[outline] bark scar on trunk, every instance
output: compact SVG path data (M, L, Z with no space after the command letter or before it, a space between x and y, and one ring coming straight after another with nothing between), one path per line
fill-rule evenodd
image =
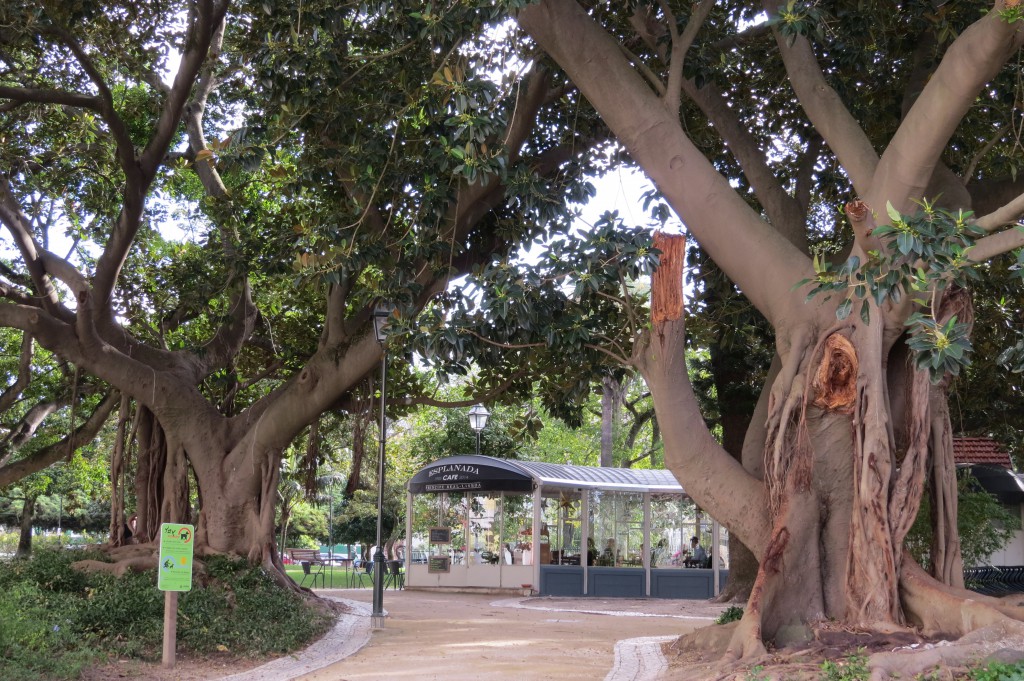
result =
M834 333L825 340L823 356L812 382L812 387L816 394L813 404L828 411L851 415L856 400L859 363L856 351L850 341L842 334Z
M652 246L661 252L659 263L652 276L651 319L655 327L666 321L673 321L679 319L683 313L682 283L683 267L685 260L686 236L655 232Z

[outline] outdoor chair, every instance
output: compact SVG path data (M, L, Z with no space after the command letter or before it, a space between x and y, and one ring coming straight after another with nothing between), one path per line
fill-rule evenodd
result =
M373 584L373 565L372 561L362 561L361 565L357 568L352 569L348 573L349 588L361 588L363 585L363 577L368 578L371 585Z
M306 580L311 578L313 589L316 585L318 576L322 586L325 586L325 562L319 558L319 550L305 549L290 549L289 552L291 560L300 564L304 574L298 586L303 587Z
M404 589L404 574L402 562L397 560L393 560L385 562L386 571L384 576L385 578L383 589L387 589L390 584L392 588L401 590Z

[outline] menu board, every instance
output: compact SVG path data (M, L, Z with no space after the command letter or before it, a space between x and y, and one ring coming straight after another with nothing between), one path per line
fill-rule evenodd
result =
M450 558L447 556L430 556L428 560L428 573L446 573L450 572Z
M434 527L429 529L429 542L432 544L446 544L451 542L451 533L450 528L442 527Z

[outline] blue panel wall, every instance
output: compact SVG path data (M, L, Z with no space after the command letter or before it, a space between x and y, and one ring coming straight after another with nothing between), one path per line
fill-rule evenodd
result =
M651 570L651 596L658 598L691 599L704 599L711 598L714 594L713 571L709 569L656 569ZM728 570L720 570L720 588L724 589L728 576Z
M542 565L540 569L540 594L548 596L569 596L574 597L583 596L583 566L572 566Z
M588 571L588 595L599 597L617 597L640 598L645 597L645 570L633 568L591 567Z
M581 596L641 598L645 597L645 579L643 570L634 568L589 567L589 593L583 594L583 567L579 566L542 565L540 569L540 595L575 597ZM651 572L651 597L673 599L708 599L714 595L713 571L709 569L663 569L653 568ZM724 589L728 579L729 570L720 570L720 588Z

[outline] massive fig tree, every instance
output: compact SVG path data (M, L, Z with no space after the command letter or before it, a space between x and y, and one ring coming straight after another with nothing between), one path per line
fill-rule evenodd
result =
M280 575L274 544L275 503L282 451L327 411L343 412L364 403L383 353L370 328L371 311L383 300L393 306L394 323L411 319L463 272L567 220L566 202L586 197L587 150L605 134L599 125L555 125L579 106L579 97L538 69L525 79L498 82L506 59L519 48L490 49L484 28L503 14L465 2L435 11L411 4L201 0L173 2L116 1L99 3L7 2L0 4L0 219L5 231L0 278L0 325L23 332L25 347L40 346L67 364L80 383L112 386L121 395L112 476L134 470L140 546L123 546L122 562L142 561L160 522L186 520L193 491L198 497L197 550L243 555ZM47 460L10 460L22 469L0 471L11 478L47 465ZM78 413L78 424L115 412L118 395L114 391L94 417ZM393 353L395 374L401 374L402 353ZM393 380L406 395L415 383ZM115 516L123 507L123 491L115 496ZM112 541L122 538L113 522Z
M651 329L633 343L632 358L650 385L670 467L698 504L728 526L756 555L760 567L746 610L729 646L730 658L750 657L815 623L830 620L866 630L891 631L914 625L931 634L960 635L994 624L1021 638L1024 609L964 592L955 527L956 498L946 386L970 355L970 272L1023 245L1024 186L1017 129L1021 124L1019 71L1024 27L1019 3L875 4L767 2L760 7L714 2L601 4L545 0L519 10L516 21L566 73L657 187L692 237L772 325L778 357L747 437L744 466L732 459L705 427L687 374L682 286L683 236L660 236L655 242L662 259L654 278ZM925 490L930 489L939 537L929 574L903 553L902 545ZM823 230L843 245L838 253L811 251ZM724 142L732 159L716 154Z

